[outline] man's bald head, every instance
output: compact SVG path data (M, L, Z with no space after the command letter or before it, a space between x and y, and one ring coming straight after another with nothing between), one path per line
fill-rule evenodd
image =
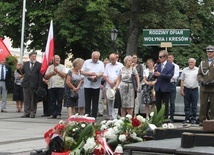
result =
M117 61L117 57L115 53L111 53L113 54L110 54L109 58L111 63L114 65Z

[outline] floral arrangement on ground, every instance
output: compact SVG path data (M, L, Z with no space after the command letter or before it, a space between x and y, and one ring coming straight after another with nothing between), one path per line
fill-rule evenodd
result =
M124 144L127 144L145 141L145 140L152 139L153 132L156 127L161 127L164 120L164 115L165 107L164 104L158 114L156 109L149 115L151 116L149 120L146 120L143 116L139 115L133 118L131 115L127 115L118 119L110 120L104 120L98 123L95 122L95 118L91 117L83 116L76 115L72 116L65 121L61 121L53 128L47 131L44 135L45 140L48 146L47 155L95 155L103 155L107 154L112 155L116 152L118 153L122 153Z

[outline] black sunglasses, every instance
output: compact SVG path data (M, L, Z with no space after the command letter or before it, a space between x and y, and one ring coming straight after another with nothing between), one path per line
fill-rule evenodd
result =
M159 58L162 58L166 56L164 56L159 56Z

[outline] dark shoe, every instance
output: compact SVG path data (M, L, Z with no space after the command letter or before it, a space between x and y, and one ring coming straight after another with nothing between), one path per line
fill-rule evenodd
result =
M170 123L174 123L174 119L172 118L170 118Z
M24 114L24 115L20 117L22 118L29 118L31 116L28 114Z
M98 114L97 117L103 117L103 115L102 114Z
M51 115L48 117L46 118L49 119L54 119L57 118Z
M185 120L184 119L183 124L189 124L191 122L189 120Z
M7 111L3 109L1 109L1 112L6 113L7 113Z
M203 122L199 122L199 126L203 126Z
M31 115L30 118L35 118L35 115Z
M196 120L191 120L191 124L196 124Z

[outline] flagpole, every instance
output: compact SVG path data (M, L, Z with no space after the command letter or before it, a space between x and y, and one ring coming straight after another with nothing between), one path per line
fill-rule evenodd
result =
M22 21L22 25L21 38L21 42L20 57L20 62L23 62L23 56L24 50L23 52L24 38L24 33L25 23L25 19L26 5L26 0L23 0L23 8Z

